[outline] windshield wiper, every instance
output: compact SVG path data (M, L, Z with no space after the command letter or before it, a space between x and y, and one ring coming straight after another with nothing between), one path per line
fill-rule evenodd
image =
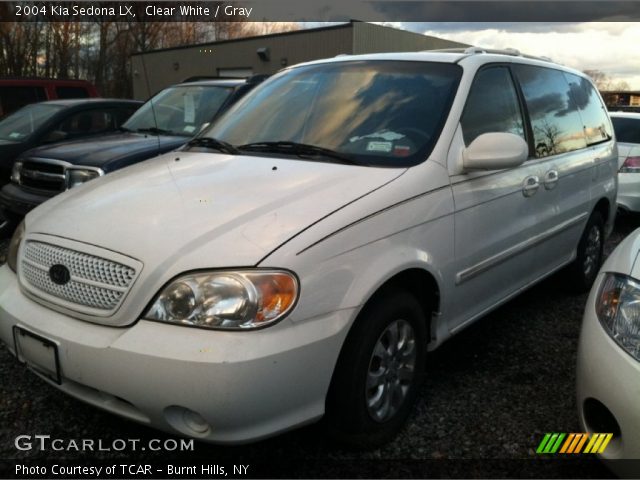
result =
M231 144L227 142L213 138L209 137L198 137L193 139L187 143L187 147L198 147L217 150L223 153L231 154L232 155L236 155L240 153L238 149Z
M169 130L162 129L155 127L149 127L145 128L139 128L135 131L142 133L149 133L159 135L168 135L173 134L173 132Z
M345 154L326 148L308 144L286 141L277 141L273 142L259 142L242 145L237 147L240 150L292 154L302 158L316 157L320 156L330 158L344 164L357 165L362 165L350 155Z

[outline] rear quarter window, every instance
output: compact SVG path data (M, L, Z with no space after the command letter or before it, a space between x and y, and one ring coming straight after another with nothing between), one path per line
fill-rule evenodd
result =
M582 121L576 101L571 93L571 89L562 72L554 69L527 65L514 65L513 67L520 83L527 107L533 132L535 157L540 158L586 148L587 144Z
M568 73L564 73L566 79L570 86L571 93L578 107L584 126L585 136L588 144L591 145L612 139L612 128L604 105L600 99L599 95L593 86L587 79Z
M640 144L640 118L611 117L617 140L623 143L629 143Z

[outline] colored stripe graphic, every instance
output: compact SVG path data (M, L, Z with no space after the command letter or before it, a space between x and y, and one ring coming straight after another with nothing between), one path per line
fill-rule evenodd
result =
M595 433L590 435L586 433L573 433L569 434L561 433L546 433L537 448L536 453L541 454L553 454L557 453L566 454L573 454L586 453L599 454L603 453L614 435L610 433Z
M559 453L563 453L563 454L567 452L567 450L574 440L574 439L576 435L575 433L571 433L563 445Z
M600 447L599 451L596 453L602 454L605 450L613 436L612 432L608 434L606 434L606 436Z
M537 453L548 454L553 454L557 452L562 442L566 435L565 433L547 433L539 445L536 451Z

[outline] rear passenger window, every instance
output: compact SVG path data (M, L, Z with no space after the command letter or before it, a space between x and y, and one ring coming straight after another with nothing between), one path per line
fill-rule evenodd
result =
M60 86L56 88L56 94L58 99L89 98L89 93L85 88L79 87Z
M0 116L8 114L20 108L25 105L42 101L47 100L45 89L42 87L24 86L4 86L0 88Z
M640 144L640 119L620 117L611 117L615 131L617 140L623 143L633 143Z
M564 73L565 76L570 85L571 91L575 101L579 109L584 126L587 143L590 145L609 140L612 136L611 126L605 108L592 84L586 79L572 74Z
M525 139L522 117L514 85L508 69L504 67L490 67L482 70L477 74L470 91L461 121L464 140L467 146L479 135L492 132L504 132L516 134Z
M535 157L540 158L581 149L587 147L582 121L578 112L578 107L570 91L570 87L561 71L541 67L522 65L513 65L521 86L526 102L534 137Z

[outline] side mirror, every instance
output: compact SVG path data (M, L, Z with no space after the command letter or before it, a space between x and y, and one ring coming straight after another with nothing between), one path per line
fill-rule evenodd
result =
M495 170L515 167L520 165L527 159L529 151L527 143L519 136L514 134L503 132L492 132L483 134L477 137L463 152L463 166L465 170L484 169L491 170Z
M43 141L44 143L48 143L60 141L66 139L68 136L67 132L66 132L59 130L54 130L49 133L44 137Z

